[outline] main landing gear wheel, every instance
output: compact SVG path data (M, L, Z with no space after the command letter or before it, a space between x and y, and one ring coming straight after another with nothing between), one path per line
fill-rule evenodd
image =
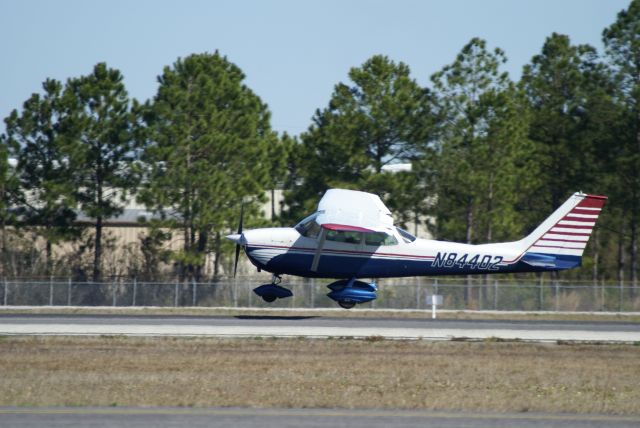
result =
M275 301L277 297L274 295L265 295L261 297L265 302L270 303L274 302Z
M354 302L339 301L338 303L340 307L344 308L345 309L350 309L354 307L356 303Z

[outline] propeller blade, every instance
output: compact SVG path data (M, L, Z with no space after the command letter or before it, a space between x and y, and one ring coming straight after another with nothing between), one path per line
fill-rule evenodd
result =
M236 243L235 253L234 270L234 279L236 276L238 263L240 251L240 247L241 247L239 243ZM245 204L241 203L241 207L240 214L239 224L237 233L241 236L242 236L243 223L243 215L244 205Z
M238 232L236 233L240 234L242 233L243 225L243 212L244 204L242 203L241 202L240 219L239 221Z
M234 279L236 276L238 263L240 250L240 245L238 244L236 244L235 253L234 272Z

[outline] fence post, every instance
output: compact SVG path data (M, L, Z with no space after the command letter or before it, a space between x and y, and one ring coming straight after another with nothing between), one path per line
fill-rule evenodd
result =
M416 286L416 291L415 295L416 299L416 303L415 308L416 310L420 308L420 286L419 279L418 281L415 286Z
M234 280L233 287L233 301L234 307L238 307L238 298L237 281L238 281L236 277L234 277L233 282Z
M174 307L177 307L178 305L178 298L179 286L177 281L176 280L174 287Z
M497 310L498 297L498 283L497 279L494 279L494 299L493 309L496 310Z
M556 312L559 311L559 284L557 279L556 279L554 284L555 288L555 310Z
M112 301L112 306L115 307L116 305L116 294L117 292L118 284L117 282L113 284Z
M3 278L4 288L4 299L3 297L4 302L4 306L7 306L7 304L8 288L6 278L7 277Z
M196 306L197 292L197 284L194 278L192 281L192 306L194 307Z
M71 279L69 276L68 280L67 295L67 306L71 306Z
M438 280L437 277L434 281L433 287L433 291L432 293L433 295L437 295L439 294L438 289L439 287Z
M50 276L49 289L49 306L53 306L53 276Z
M132 306L136 306L136 302L137 286L137 277L134 277L133 290Z
M315 278L312 278L311 281L311 294L310 298L311 302L311 308L315 308L315 301L316 285Z
M543 291L544 293L544 288L542 283L540 283L538 284L539 290L539 309L541 312L544 308L544 298Z
M623 306L623 282L621 281L619 281L619 307L618 311L621 312L622 312Z

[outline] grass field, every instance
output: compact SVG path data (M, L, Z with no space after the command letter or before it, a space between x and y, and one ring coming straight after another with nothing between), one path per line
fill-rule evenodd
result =
M640 414L640 346L570 345L487 342L448 342L357 340L129 338L119 337L1 337L0 342L0 405L23 406L215 406L443 409Z

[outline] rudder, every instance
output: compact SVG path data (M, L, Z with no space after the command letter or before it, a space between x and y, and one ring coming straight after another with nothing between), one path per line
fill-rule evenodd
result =
M575 193L533 232L520 242L526 249L522 258L523 262L535 266L559 269L571 268L579 265L586 246L601 211L607 199L607 196L591 195L580 193Z

